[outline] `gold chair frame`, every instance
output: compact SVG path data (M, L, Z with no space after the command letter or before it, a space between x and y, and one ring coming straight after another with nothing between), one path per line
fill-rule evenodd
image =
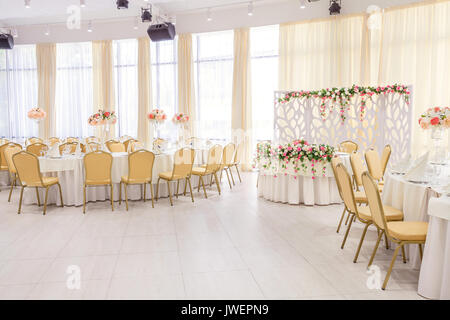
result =
M203 177L207 175L211 175L211 181L214 176L217 187L220 196L221 192L220 185L218 180L217 173L220 169L220 159L219 157L217 163L210 163L211 157L215 157L214 152L219 152L219 156L223 152L221 145L217 144L213 146L208 150L208 155L207 164L198 168L194 168L191 173L199 177L198 187L197 185L198 192L200 192L200 183L202 184L205 197L207 199L207 194ZM212 186L212 180L209 185ZM195 172L194 169L198 169Z
M13 188L18 185L17 184L18 177L16 168L15 167L12 158L13 155L21 151L22 151L22 146L18 144L14 143L9 143L3 150L2 152L4 153L5 159L7 163L11 181L10 194L9 192L8 202L10 202L12 194ZM18 152L13 153L9 159L6 153L6 152L9 148L13 149L15 148L19 149Z

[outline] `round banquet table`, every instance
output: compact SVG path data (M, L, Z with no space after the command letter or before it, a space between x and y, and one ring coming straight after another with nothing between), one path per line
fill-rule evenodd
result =
M434 299L450 299L450 197L432 198L429 203L428 214L430 217L427 237L422 264L420 272L418 291L419 294L427 298Z
M59 158L39 158L40 169L44 176L53 176L58 177L61 185L63 196L64 205L73 206L81 206L83 202L84 167L83 160L83 156L70 155ZM112 153L113 159L111 172L114 190L114 200L119 201L119 185L121 177L128 174L128 153ZM173 168L173 154L165 153L154 156L155 160L153 168L152 186L155 194L159 172L171 171ZM95 187L89 186L86 191L86 201L102 201L110 199L110 186L97 186ZM128 196L129 200L138 200L142 198L143 194L143 189L141 185L130 185L128 188ZM37 204L36 192L34 188L26 188L24 192L24 196L23 200L24 204ZM57 187L53 186L49 189L48 200L48 204L56 204L60 205L60 201ZM196 150L195 157L195 165L206 163L208 150ZM159 188L159 196L164 197L168 197L167 183L162 179ZM198 177L192 176L191 181L192 187L196 186L198 181ZM44 196L45 189L39 188L41 202ZM180 191L184 191L184 179L180 183ZM148 199L151 199L151 194L148 188L146 195ZM172 194L177 188L171 187ZM122 189L122 195L123 201L125 196Z
M428 221L428 204L431 197L435 197L439 194L429 186L430 185L414 183L405 180L403 176L391 173L387 173L385 176L385 184L381 195L383 204L388 205L403 211L405 221ZM410 266L414 269L420 269L421 262L419 250L417 245L405 245L406 250L406 254L409 259Z
M311 174L295 173L288 168L286 173L277 173L270 170L265 170L260 167L259 171L257 192L258 196L271 201L292 204L319 205L326 205L340 203L342 202L339 193L336 182L333 175L331 164L326 164L326 176L316 176L313 180ZM349 154L338 154L350 175L352 173Z

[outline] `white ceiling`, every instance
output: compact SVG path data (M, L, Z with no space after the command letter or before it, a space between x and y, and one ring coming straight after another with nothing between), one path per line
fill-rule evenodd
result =
M87 6L81 9L81 20L93 20L112 19L128 17L134 17L140 15L140 7L150 3L156 5L167 14L172 15L210 7L217 8L232 5L245 5L250 0L150 0L148 3L143 0L129 0L129 8L126 10L118 10L116 6L116 0L85 0ZM12 26L36 24L41 24L64 23L68 17L67 8L72 5L79 5L79 0L31 0L31 8L25 8L23 0L0 0L0 24L7 26ZM268 3L285 2L290 0L255 0L255 5L262 3Z

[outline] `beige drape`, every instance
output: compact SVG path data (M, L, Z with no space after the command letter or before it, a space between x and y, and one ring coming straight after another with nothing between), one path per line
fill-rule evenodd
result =
M115 97L114 74L114 67L112 41L110 40L106 40L102 41L92 41L93 65L93 113L100 109L107 111L115 111ZM115 136L115 125L112 125L110 129L109 136L110 139Z
M249 28L234 29L234 57L233 76L232 99L232 139L235 144L244 143L242 158L242 166L244 170L251 170L252 144L252 137L251 133L252 127L251 83L250 45Z
M146 115L151 111L152 94L151 90L152 86L151 71L150 42L148 37L138 39L138 115L138 138L146 147L150 147L151 137L148 135L152 133L149 130L149 122Z
M39 137L46 139L55 134L55 98L56 76L56 44L52 43L48 43L46 44L37 44L36 47L37 75L38 73L38 106L46 111L47 115L44 121L41 122L39 126Z
M190 118L189 124L191 136L195 136L196 128L195 96L194 73L192 42L192 34L180 34L178 37L178 107L179 111L188 114Z

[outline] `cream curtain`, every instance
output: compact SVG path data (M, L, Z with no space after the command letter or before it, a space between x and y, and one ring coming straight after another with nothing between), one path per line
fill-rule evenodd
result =
M146 147L150 147L151 137L149 137L150 132L149 131L149 122L146 115L150 112L152 97L151 87L152 89L151 76L151 68L150 45L149 37L138 38L138 138Z
M251 81L250 45L249 28L234 29L234 53L233 76L232 99L232 139L235 144L244 143L243 153L241 156L243 170L251 170L252 146L252 116L251 93Z
M115 97L114 74L114 66L112 42L111 40L106 40L102 41L92 41L93 67L93 113L99 109L102 109L106 111L115 111ZM113 138L115 131L115 125L112 125L109 132L109 138Z
M178 107L179 111L188 114L190 118L190 132L191 136L195 136L196 132L195 91L194 78L193 50L192 49L192 34L180 34L178 37L178 99Z
M46 139L55 134L55 98L56 76L56 44L52 43L48 43L46 44L36 44L36 51L37 71L38 79L38 106L47 112L47 117L39 125L39 137Z

